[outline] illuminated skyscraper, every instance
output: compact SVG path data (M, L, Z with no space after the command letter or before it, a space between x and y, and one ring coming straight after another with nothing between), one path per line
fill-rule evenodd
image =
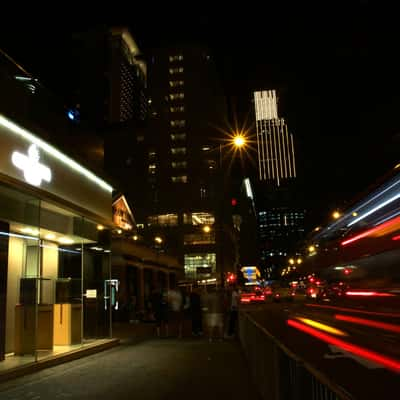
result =
M293 135L288 132L288 128L283 118L278 118L278 112L277 99L275 90L270 90L266 91L260 91L254 92L254 98L256 122L259 179L262 181L274 181L279 186L284 179L296 178L296 171Z

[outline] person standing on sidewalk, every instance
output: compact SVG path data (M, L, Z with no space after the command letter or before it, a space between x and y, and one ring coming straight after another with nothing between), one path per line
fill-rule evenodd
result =
M205 307L206 311L205 316L205 321L207 329L210 343L214 337L222 340L224 336L224 294L221 288L217 287L213 288L210 288L205 297Z
M168 297L164 290L157 288L151 293L151 304L155 319L156 323L156 331L157 337L161 337L161 330L164 326L165 332L165 337L168 337L169 332L168 331Z
M235 336L237 332L238 307L239 303L239 294L238 290L237 285L234 285L231 292L230 300L230 304L229 321L228 336L231 337Z
M190 295L190 309L192 324L192 333L195 337L203 334L202 329L202 310L201 299L198 286L196 285L193 289Z

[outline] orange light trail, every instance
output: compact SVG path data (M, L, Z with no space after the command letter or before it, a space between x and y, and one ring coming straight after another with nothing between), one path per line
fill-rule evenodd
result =
M372 327L393 332L400 333L400 325L398 325L387 323L356 317L338 314L335 314L335 319L347 322L363 325Z
M305 325L294 320L287 320L287 324L292 327L304 332L314 337L327 343L338 347L346 351L376 363L385 367L397 373L400 373L400 361L395 359L390 358L370 350L350 343L327 334L319 331L311 327Z
M297 317L296 319L300 320L301 321L305 324L326 332L341 336L349 336L344 332L340 330L325 324L315 321L310 319Z

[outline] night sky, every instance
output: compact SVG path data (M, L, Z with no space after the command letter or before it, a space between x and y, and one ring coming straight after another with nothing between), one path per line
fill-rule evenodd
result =
M316 220L336 207L341 207L397 163L400 157L400 35L395 10L379 8L368 1L364 1L326 4L279 1L274 3L266 1L260 10L255 2L252 8L245 9L245 4L230 4L229 8L217 10L193 4L184 8L159 8L155 5L143 10L117 11L121 3L109 3L99 19L95 12L86 21L80 9L68 6L63 16L65 21L55 17L40 20L25 18L23 22L2 27L2 47L43 80L45 84L62 93L68 83L68 70L63 45L67 46L71 32L105 23L129 26L144 53L153 46L162 45L164 39L172 38L203 41L209 45L214 55L228 99L236 113L239 123L243 123L252 107L251 92L255 89L277 89L280 98L279 112L286 120L296 140L299 173L305 195Z

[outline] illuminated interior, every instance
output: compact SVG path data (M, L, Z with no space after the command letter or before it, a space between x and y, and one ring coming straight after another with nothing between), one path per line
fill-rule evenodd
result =
M106 313L110 307L105 301L106 283L109 279L110 253L109 232L107 228L100 229L98 224L72 212L34 197L0 186L0 259L6 262L6 302L4 320L5 329L4 337L6 361L13 357L18 357L25 362L34 361L47 356L81 346L98 338L108 336L107 321L99 325L99 313ZM97 295L92 299L85 297L88 291Z

